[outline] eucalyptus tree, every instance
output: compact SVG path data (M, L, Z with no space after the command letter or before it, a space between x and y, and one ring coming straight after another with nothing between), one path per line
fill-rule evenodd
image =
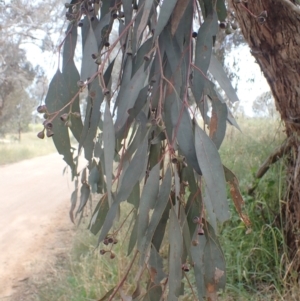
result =
M133 268L136 274L136 290L127 300L177 300L180 296L189 292L194 300L202 300L206 297L216 301L218 289L224 289L226 278L225 260L218 239L218 226L230 218L226 187L228 181L234 204L243 221L250 227L249 219L241 211L242 199L235 175L222 164L218 151L224 138L227 126L238 126L224 101L209 78L214 77L231 102L238 101L237 96L214 53L215 40L221 23L227 21L227 10L223 0L214 1L178 0L159 1L147 0L118 0L106 1L74 0L66 4L66 17L69 22L64 39L59 46L60 57L57 70L51 81L44 105L38 106L38 112L45 114L44 130L37 135L41 138L51 137L57 149L71 169L75 185L71 198L70 216L72 220L81 216L91 194L97 201L89 226L90 231L99 237L98 243L101 254L109 253L114 259L113 244L122 238L119 232L127 224L121 222L122 227L114 227L125 200L131 207L126 218L131 218L133 226L128 229L130 235L128 250L131 262L122 279L103 299L112 300L121 290ZM77 46L82 52L80 73L74 62L74 54ZM82 92L87 92L85 116L80 111L79 98ZM83 152L88 166L78 171L78 158ZM71 135L78 141L78 148L74 149L70 142ZM163 259L162 250L167 245L169 258ZM77 42L79 29L82 38Z
M300 267L299 241L300 207L300 189L298 184L300 175L299 163L300 157L299 139L300 129L299 124L300 108L299 104L300 96L299 84L300 80L300 59L299 55L300 35L300 28L299 26L300 14L299 0L282 0L274 1L270 0L260 1L235 1L229 0L231 10L239 24L245 39L249 46L252 54L258 63L271 89L275 102L276 107L285 126L285 130L287 135L287 140L285 143L288 155L287 172L287 188L282 207L280 217L285 233L286 242L289 248L289 259L290 265L287 272L294 278L299 278L293 276L294 271L299 271Z

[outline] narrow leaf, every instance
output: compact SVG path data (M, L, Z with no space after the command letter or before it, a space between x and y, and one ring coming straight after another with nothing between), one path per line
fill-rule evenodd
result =
M169 263L169 278L168 282L169 286L168 300L173 301L178 300L177 296L178 297L181 286L182 270L182 265L181 258L183 250L183 242L181 230L176 213L175 212L174 208L171 208L170 213L169 239L170 244Z
M137 241L138 229L138 214L135 219L135 222L133 228L132 228L130 237L128 247L127 256L129 256L134 248Z
M112 201L111 195L112 185L113 164L115 149L115 142L114 127L112 117L110 112L109 103L110 102L106 102L104 115L103 130L104 153L104 157L105 161L104 162L105 166L106 180L108 199L109 204L111 207Z
M45 101L45 103L50 113L55 113L63 108L70 100L70 96L67 85L61 72L58 69L56 73L50 83L47 95ZM75 176L75 165L73 159L73 155L71 151L71 147L68 129L64 124L59 118L60 115L68 112L68 106L66 109L62 110L56 118L52 122L52 130L54 134L52 138L56 148L59 154L63 155L65 161L71 168L73 176Z
M167 275L164 273L163 269L164 265L163 264L163 260L159 253L157 251L153 245L151 248L149 262L148 264L150 268L150 272L151 280L154 284L159 285L164 278L166 278Z
M225 268L225 259L222 251L212 231L214 231L209 227L205 230L210 233L207 234L207 239L204 250L204 255L203 259L204 265L204 275L205 275L204 279L206 290L206 294L209 299L213 301L217 299L217 290L225 288L226 277Z
M171 178L172 180L170 167L168 167L165 176L161 185L160 189L151 219L145 235L142 242L140 249L141 256L140 259L140 264L143 265L144 263L145 257L152 240L152 238L166 207L169 197L171 189Z
M213 76L220 86L223 89L227 96L229 100L233 103L239 101L237 94L232 85L221 64L218 60L213 54L210 59L209 70L209 71ZM222 1L224 0L219 0Z
M124 172L122 177L122 181L115 200L113 202L107 215L98 240L99 244L103 240L112 226L118 210L120 203L128 198L134 186L139 179L144 169L145 162L147 157L148 141L146 137L130 163L128 167Z
M251 227L251 222L249 218L246 214L243 213L243 209L244 201L241 192L240 192L238 180L233 172L226 167L224 166L225 177L230 186L230 192L236 209L240 217L247 227Z
M156 201L159 189L159 181L160 163L156 164L150 172L149 176L145 185L142 192L140 204L139 208L138 231L138 251L139 249L141 252L142 242L148 227L149 219L149 211L153 208Z
M128 110L133 107L138 96L143 87L144 87L145 81L147 77L147 73L144 69L144 63L135 74L126 87L124 92L121 95L121 91L118 95L118 99L119 99L117 116L115 124L115 128L117 132L118 131L123 127L127 120L129 115Z
M154 35L154 39L156 39L160 34L164 28L167 24L177 2L177 0L169 0L167 1L163 1L160 11L159 16L155 30Z
M207 73L210 62L212 51L213 44L213 40L216 35L218 30L217 16L215 12L211 15L208 15L198 32L196 47L195 52L195 63L196 67L194 70L194 74L192 90L197 104L199 107L205 83Z
M180 149L186 158L187 163L199 174L201 175L201 171L197 159L195 147L194 136L192 125L191 118L186 108L182 102L175 100L172 106L172 121L174 130L174 134L178 134L176 136Z
M88 227L91 232L95 235L99 232L102 227L106 217L107 213L109 209L108 200L107 195L103 195L103 196L98 203L92 215L92 217L90 223Z
M81 187L80 202L80 204L76 213L76 215L82 211L86 204L90 195L90 188L88 184L84 183L83 183Z
M88 34L84 45L82 59L81 70L81 74L80 78L84 81L91 77L92 75L96 73L97 69L97 66L94 61L92 57L92 54L97 54L98 52L98 47L93 28L90 26Z
M195 137L196 153L199 165L203 174L207 187L208 193L213 204L215 214L217 218L221 223L229 219L229 209L227 199L226 189L226 185L223 168L219 154L213 142L209 138L204 131L200 128L196 122L195 133Z

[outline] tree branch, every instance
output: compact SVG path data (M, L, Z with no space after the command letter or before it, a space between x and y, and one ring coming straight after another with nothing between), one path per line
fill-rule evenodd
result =
M275 163L285 155L286 155L291 148L292 143L292 139L287 139L284 143L271 154L269 156L265 161L260 167L257 172L255 176L256 179L261 179L269 169L271 165ZM251 188L248 189L248 195L252 195L254 191L257 187L259 183L254 183Z

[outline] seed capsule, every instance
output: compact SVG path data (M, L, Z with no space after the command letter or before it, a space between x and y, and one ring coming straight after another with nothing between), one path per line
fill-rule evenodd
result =
M101 256L102 254L103 256L106 252L106 250L102 249L100 251Z
M225 22L220 22L219 26L221 29L225 29L227 25L226 24Z
M51 122L47 122L46 120L45 124L44 124L46 129L50 129L50 131L53 127L53 124Z
M46 135L48 138L53 136L54 134L54 133L51 129L47 129L46 131Z
M40 132L37 134L37 136L38 138L43 139L44 139L45 135L44 130Z
M47 108L46 105L41 105L37 107L37 112L40 113L46 113L47 112Z
M68 120L69 114L67 113L65 113L61 115L60 118L63 122L66 122Z

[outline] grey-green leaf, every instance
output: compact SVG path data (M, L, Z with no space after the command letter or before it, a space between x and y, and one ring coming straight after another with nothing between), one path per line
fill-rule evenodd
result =
M103 196L98 203L92 215L92 217L90 223L88 227L91 232L95 235L99 232L105 220L107 212L108 212L109 208L108 202L107 195L103 195Z
M100 234L98 242L101 242L105 237L112 226L118 210L120 203L128 198L134 186L139 179L143 171L147 156L148 143L147 136L134 156L128 167L124 172L122 176L122 180L119 189L117 193L116 198L113 202L107 215L103 226Z
M63 76L61 72L58 69L56 73L50 83L47 95L45 101L45 103L50 113L54 113L58 111L64 107L70 100L70 96L67 85ZM73 159L73 155L71 151L71 147L68 129L64 124L58 117L62 114L68 112L68 107L59 113L59 114L52 122L53 126L52 130L54 134L52 138L56 148L59 154L63 155L65 161L71 168L73 176L75 176L75 165Z
M172 106L172 120L174 131L174 135L175 133L180 149L186 158L187 163L199 174L201 173L197 159L194 140L194 136L191 119L189 114L186 108L182 102L175 100Z
M76 213L76 215L82 211L86 204L90 195L90 188L88 184L84 183L83 183L81 187L80 202L80 204Z
M220 62L218 60L214 55L212 55L210 60L209 71L213 76L220 86L223 89L227 96L229 100L233 103L239 100L235 90L234 89ZM224 0L219 0L222 1Z
M197 159L207 186L208 193L213 204L215 213L217 218L221 223L229 219L229 208L227 200L226 185L223 167L221 161L220 156L214 144L211 140L202 129L198 125L196 121L195 134L195 142Z
M97 66L94 61L92 57L92 54L94 54L98 53L98 47L93 28L90 25L88 34L84 45L82 58L81 71L81 80L85 81L86 80L96 73L97 69Z
M169 257L169 281L168 279L169 288L168 301L176 301L180 291L181 285L182 271L182 267L181 259L183 248L183 242L181 228L176 214L174 208L171 208L170 213L169 237L170 250Z
M199 29L198 34L195 52L195 62L196 68L194 68L194 74L192 90L197 104L199 107L205 83L207 72L210 62L213 44L213 40L217 33L218 29L218 25L217 16L215 12L211 15L208 15L204 22Z
M129 116L128 111L129 109L133 107L138 96L141 90L144 86L148 71L144 70L144 64L142 64L142 65L132 78L128 83L125 88L123 94L119 93L118 98L119 99L117 116L115 124L115 128L118 132L124 125Z
M110 205L111 207L112 201L111 195L112 185L113 164L115 149L115 138L113 121L111 115L109 106L109 102L106 102L104 115L103 130L103 131L104 152L106 180L109 206Z
M153 208L157 198L159 187L159 182L160 162L154 166L150 172L149 176L145 185L142 192L140 204L139 208L138 229L138 250L141 251L142 241L144 237L148 227L149 219L149 211Z
M141 255L140 260L140 264L143 265L144 263L145 257L152 240L152 238L157 227L166 207L169 197L171 190L171 178L172 180L170 167L168 167L165 176L161 185L160 189L151 219L145 235L143 239L142 244L140 250Z
M154 39L158 37L164 28L167 24L170 17L174 9L177 2L177 0L169 0L167 1L163 1L162 5L161 6L159 17L157 23L154 34Z

